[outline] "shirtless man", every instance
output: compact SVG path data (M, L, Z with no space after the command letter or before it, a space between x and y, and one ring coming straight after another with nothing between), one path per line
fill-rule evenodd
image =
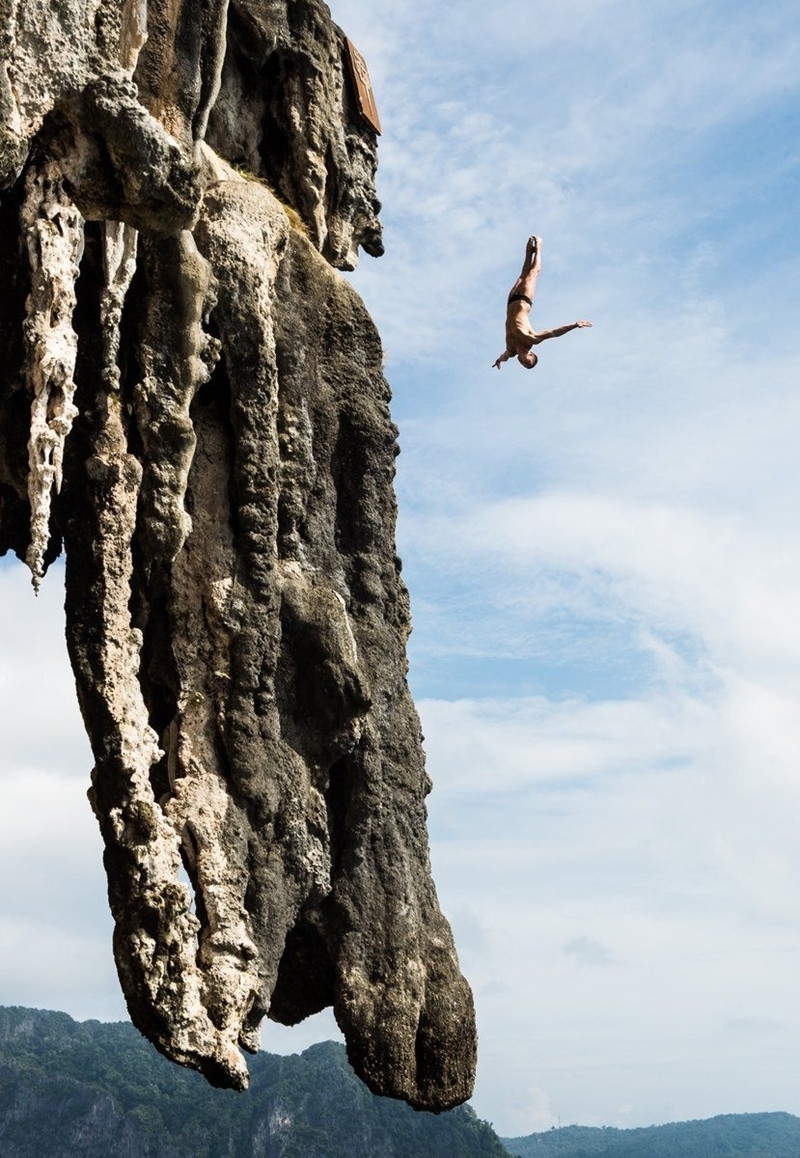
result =
M541 238L535 235L528 239L525 259L521 273L511 290L508 299L506 318L506 350L492 365L499 369L503 363L514 357L526 368L534 368L539 360L532 348L545 340L561 336L575 329L591 327L591 321L581 320L554 329L537 332L532 329L529 322L529 316L532 306L541 265Z

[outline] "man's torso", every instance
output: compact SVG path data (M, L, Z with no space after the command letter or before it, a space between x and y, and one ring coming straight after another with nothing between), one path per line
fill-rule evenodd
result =
M526 353L532 348L535 333L532 329L529 322L530 305L526 302L517 300L508 303L506 321L506 345L508 350L517 353Z

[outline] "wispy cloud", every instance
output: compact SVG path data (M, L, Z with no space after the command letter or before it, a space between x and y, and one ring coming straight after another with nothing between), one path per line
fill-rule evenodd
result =
M584 936L579 936L571 939L564 946L564 953L574 958L579 965L589 967L607 967L611 961L611 955L608 949L600 942L592 938Z
M794 774L797 723L795 706L737 681L704 698L674 689L636 701L583 702L423 703L422 712L435 788L430 804L435 873L446 905L468 902L482 939L470 935L468 959L482 1023L482 1059L476 1105L483 1114L502 1101L507 1133L533 1130L524 1089L533 1082L551 1098L553 1120L614 1123L704 1115L741 1109L744 1088L749 1109L793 1106L793 1069L785 1067L789 1042L799 1028L792 996L799 952L797 887L800 858L794 833L798 788ZM730 1017L751 1018L752 1031L732 1050ZM610 1109L628 1099L631 1109L617 1120ZM795 712L788 733L783 711ZM456 933L459 937L459 909L453 909ZM728 1077L710 1082L709 1072Z

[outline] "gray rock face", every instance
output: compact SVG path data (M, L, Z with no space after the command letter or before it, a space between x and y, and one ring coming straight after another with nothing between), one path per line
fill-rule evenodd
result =
M430 878L424 800L428 790L419 725L405 679L409 609L394 546L393 464L397 449L378 335L358 296L330 267L352 267L358 246L381 253L374 184L375 133L359 119L342 62L342 35L319 0L15 0L0 0L0 176L0 368L0 549L26 558L37 583L63 543L67 560L67 636L82 711L95 753L91 798L104 837L118 971L133 1021L168 1057L202 1071L213 1084L244 1088L248 1074L240 1049L254 1050L264 1016L289 1025L332 1004L355 1069L372 1090L436 1111L464 1101L471 1092L476 1055L472 1001Z
M355 268L358 246L374 257L383 253L375 185L376 156L374 132L359 121L353 94L343 72L343 34L331 24L328 9L320 0L231 0L226 50L219 94L209 116L208 141L220 155L266 179L279 196L299 213L314 244L336 268Z

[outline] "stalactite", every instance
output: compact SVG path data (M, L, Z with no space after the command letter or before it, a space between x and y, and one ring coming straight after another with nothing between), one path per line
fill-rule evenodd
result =
M30 169L26 183L26 195L20 215L30 268L31 289L24 328L27 350L27 379L32 396L29 447L28 497L31 509L31 537L26 559L32 575L37 591L44 571L44 556L50 536L49 526L52 494L62 488L64 445L78 411L73 401L76 387L73 379L78 340L71 322L76 302L75 291L83 249L83 219L65 192L62 175L57 163L51 161Z

